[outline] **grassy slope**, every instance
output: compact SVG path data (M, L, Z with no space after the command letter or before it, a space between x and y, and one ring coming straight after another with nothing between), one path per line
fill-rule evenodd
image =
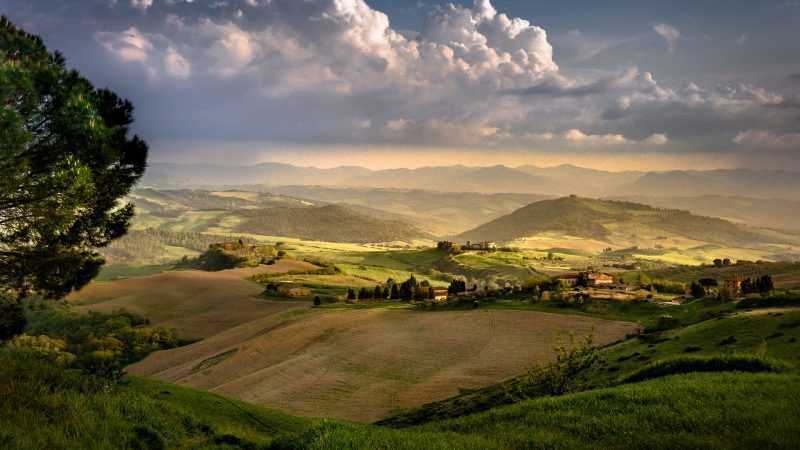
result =
M800 310L786 310L775 312L757 310L753 312L741 312L720 318L701 321L689 326L663 333L660 341L653 342L637 339L630 339L606 348L603 352L603 362L579 379L586 389L613 385L650 362L685 354L688 347L692 355L758 354L780 359L800 369ZM503 383L461 395L405 412L381 422L390 425L405 426L467 414L518 401L519 378L513 378ZM728 310L725 306L695 301L696 305L688 305L685 310L669 309L685 323L695 322L708 313L715 314ZM652 310L644 304L632 309L620 312L603 307L599 311L602 317L624 317L630 320L640 320L648 324L657 310ZM720 344L731 336L736 337L736 342Z
M367 425L295 418L200 391L133 378L113 389L100 389L75 374L1 356L0 373L7 382L0 385L0 444L5 448L33 449L88 448L254 448L259 445L271 449L494 449L525 448L793 448L800 438L800 376L793 374L762 374L716 373L676 375L645 382L563 396L529 400L477 414L400 430Z
M799 242L797 237L764 230L750 229L719 219L692 215L685 211L656 209L640 204L571 197L536 202L458 236L457 240L484 240L505 242L555 232L577 237L614 246L652 246L657 243L666 249L675 248L683 252L704 243L715 243L724 246L720 251L727 256L745 258L751 255L771 255L789 251L785 244L795 245ZM686 261L701 258L694 262L702 262L707 256L694 253L689 260L682 254L665 255L667 259ZM764 247L757 252L744 249L754 246Z
M426 233L404 221L374 217L337 204L328 206L305 208L275 208L233 211L234 215L241 218L241 222L233 227L232 231L265 235L289 236L304 239L321 240L335 242L374 242L407 241L431 237Z
M309 420L296 418L211 394L154 381L126 377L121 385L110 387L79 373L0 351L0 432L0 448L24 449L201 448L231 448L224 443L236 443L237 449L247 445L268 444L276 433L298 431L309 424Z
M252 448L259 446L274 449L338 449L573 448L792 448L800 437L800 377L794 370L781 374L703 373L670 376L644 382L619 385L558 397L537 398L450 419L446 417L404 429L295 418L200 391L131 377L118 387L105 389L72 372L0 354L0 431L0 448ZM697 345L703 348L696 354L761 353L799 366L800 311L787 309L744 312L720 319L712 319L663 334L664 341L652 344L634 339L613 346L604 351L606 363L589 375L600 385L616 383L645 364L636 354L655 360L681 353L685 346ZM737 336L736 343L719 345L728 336ZM474 403L466 411L475 412Z
M393 430L328 422L320 424L297 437L279 439L272 448L332 449L339 448L445 449L499 449L522 448L536 449L615 448L794 448L800 437L800 377L796 375L722 373L679 375L636 384L563 396L530 400L478 414L402 430Z

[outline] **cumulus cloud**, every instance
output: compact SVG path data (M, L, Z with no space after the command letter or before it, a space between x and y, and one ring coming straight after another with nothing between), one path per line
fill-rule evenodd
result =
M173 47L168 47L164 59L164 66L167 74L175 78L186 79L191 75L191 65L188 60L184 57Z
M552 149L581 147L611 149L731 148L731 138L744 130L771 130L780 136L796 132L797 98L748 83L672 85L661 81L643 67L623 67L615 71L562 69L555 59L550 35L534 21L503 14L488 0L477 0L470 6L447 4L432 7L418 33L402 32L393 27L388 16L362 0L230 0L213 4L172 0L118 2L112 9L120 14L93 37L110 58L128 68L141 66L155 95L165 95L158 83L203 86L203 94L189 99L196 108L209 111L204 124L186 119L186 128L250 139L382 142L412 144L542 146ZM574 48L573 60L592 61L627 41L598 40L575 31L564 36ZM661 23L652 27L673 51L682 35L675 27ZM134 7L148 14L131 14Z
M653 26L653 30L660 36L664 39L667 44L669 52L674 52L677 45L677 42L681 35L679 30L672 26L668 24L664 23L658 23Z
M136 27L131 27L125 31L116 33L114 32L99 32L95 34L96 40L107 50L124 62L135 62L146 63L150 53L154 47L150 39L143 34Z
M122 32L113 32L103 31L95 33L95 40L118 60L124 63L138 64L142 67L149 79L156 80L163 76L179 79L187 79L191 74L191 64L171 43L166 37L160 34L150 34L141 32L134 26Z

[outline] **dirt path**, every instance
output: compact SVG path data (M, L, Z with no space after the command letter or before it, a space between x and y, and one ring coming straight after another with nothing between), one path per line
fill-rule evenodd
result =
M620 339L637 327L633 323L600 320L586 317L526 311L496 310L429 312L382 309L328 311L308 310L303 313L274 314L239 326L187 347L157 353L129 368L130 372L209 390L298 415L331 417L359 421L378 420L401 408L410 408L458 394L459 388L477 388L487 386L521 373L536 363L550 360L553 356L552 348L565 333L570 332L582 337L594 329L597 342L606 343Z

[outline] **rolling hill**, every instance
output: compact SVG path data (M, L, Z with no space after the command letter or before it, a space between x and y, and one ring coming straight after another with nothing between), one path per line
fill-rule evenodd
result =
M694 215L686 211L661 209L630 202L597 200L571 196L563 198L532 203L509 214L457 236L459 241L492 241L505 242L528 238L544 233L552 233L607 243L613 246L626 246L663 241L667 243L672 237L684 240L688 244L710 243L727 246L739 246L743 247L772 244L781 245L795 245L798 241L797 236L752 228L743 227L721 219Z
M216 219L216 225L226 219L229 223L230 231L271 236L283 236L311 240L334 242L351 242L358 243L403 241L407 242L419 239L427 239L433 237L408 222L392 218L382 218L340 205L328 205L320 207L250 209L233 211L231 216Z
M279 194L322 202L346 204L350 206L362 206L415 219L421 226L437 235L450 235L460 233L513 211L532 202L551 197L537 194L525 194L503 193L489 194L469 192L445 192L418 189L356 188L325 186L308 186L296 185L269 188L271 192Z
M425 225L423 221L399 214L373 210L364 206L350 206L308 200L277 194L236 190L215 191L182 189L174 190L138 189L128 197L137 206L136 228L143 229L155 228L172 232L193 233L208 233L220 235L236 235L242 233L334 242L374 242L409 241L432 238L431 234L417 225Z
M735 222L744 223L755 226L791 230L800 230L800 201L793 199L786 199L776 198L772 199L725 195L703 195L701 196L673 197L657 196L619 196L611 198L647 204L655 207L686 210L696 214L716 217Z
M154 354L128 368L129 372L207 390L302 416L322 416L361 421L378 420L401 408L410 408L457 394L460 389L484 387L523 372L534 363L549 361L555 357L554 346L565 328L582 337L593 332L597 341L607 343L617 341L638 327L634 323L528 311L444 311L433 314L387 308L358 309L306 310L304 314L275 314L264 316L185 347Z

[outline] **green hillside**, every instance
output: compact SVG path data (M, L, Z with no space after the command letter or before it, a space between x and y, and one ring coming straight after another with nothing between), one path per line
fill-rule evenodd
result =
M204 392L136 378L126 378L121 385L108 387L99 381L46 364L3 352L0 356L0 372L5 382L0 387L0 444L3 448L22 449L110 448L263 449L503 449L526 448L568 449L583 448L793 448L800 438L800 378L795 374L763 374L715 373L675 375L644 382L556 397L533 399L481 413L400 430L378 426L296 418Z
M119 448L142 449L189 448L252 448L269 443L276 434L301 430L307 426L308 420L293 417L208 393L150 380L127 378L115 385L71 369L67 370L38 358L0 350L0 433L0 449L114 449Z
M624 245L637 238L648 238L654 240L662 240L673 237L703 242L744 246L756 244L773 243L785 244L797 240L790 237L778 236L755 229L748 229L721 219L693 215L685 211L661 209L630 202L598 200L571 196L552 200L545 200L533 203L495 220L459 235L457 239L463 241L511 241L548 232L556 232L564 235Z

